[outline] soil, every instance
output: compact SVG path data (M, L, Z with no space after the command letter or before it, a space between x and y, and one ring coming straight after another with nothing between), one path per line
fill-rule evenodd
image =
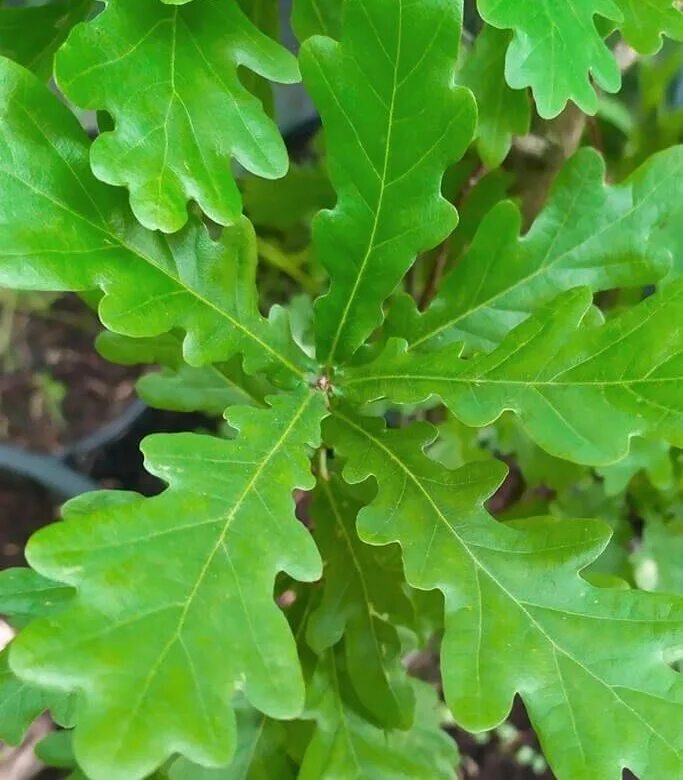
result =
M118 416L135 397L134 383L141 370L135 367L118 366L105 361L94 351L93 342L100 329L96 316L75 296L63 296L44 309L35 303L29 308L17 308L11 323L11 342L4 355L0 355L0 437L34 452L55 452Z

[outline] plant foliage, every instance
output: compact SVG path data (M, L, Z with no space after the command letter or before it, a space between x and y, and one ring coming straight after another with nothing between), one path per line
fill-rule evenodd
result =
M680 278L683 124L676 110L656 112L649 139L639 134L632 104L659 109L683 60L668 49L634 66L649 85L623 104L596 91L617 92L622 78L613 47L619 36L641 54L658 53L663 38L683 39L683 14L671 0L546 0L536 3L482 0L467 9L477 35L464 34L461 0L294 0L291 23L300 43L298 59L278 42L278 7L263 0L58 0L0 8L0 284L18 289L78 293L95 305L104 329L96 345L110 361L153 368L138 381L139 395L151 406L221 418L209 433L156 434L141 442L147 471L165 484L156 496L104 489L75 498L25 548L29 567L0 574L0 610L17 634L0 656L0 739L15 745L44 710L62 728L37 747L44 761L91 780L378 779L455 778L460 756L445 723L477 733L504 723L518 694L553 773L562 780L617 780L627 768L642 780L683 777L683 682L676 664L683 641L681 560L683 412L683 283ZM297 82L301 75L323 127L290 168L270 85ZM577 104L557 120L572 123L573 149L555 149L560 126L538 121L561 113L569 99ZM601 108L589 134L583 116Z

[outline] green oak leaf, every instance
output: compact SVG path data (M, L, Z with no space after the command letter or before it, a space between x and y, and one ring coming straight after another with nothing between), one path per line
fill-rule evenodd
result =
M326 421L324 436L343 456L363 452L363 457L346 462L345 478L353 483L373 477L377 484L377 498L359 515L358 532L365 542L382 545L398 541L402 545L407 582L420 590L440 589L445 599L445 626L441 664L446 700L457 722L472 732L493 728L506 718L516 693L521 695L548 760L559 780L615 780L626 766L644 780L679 776L683 771L683 735L678 725L683 717L683 678L667 664L667 653L680 649L683 633L683 602L666 596L591 586L578 573L599 555L609 540L609 529L598 521L526 521L523 531L494 521L482 507L505 477L504 464L474 463L452 472L425 457L423 449L436 433L427 423L388 432L379 418L358 418L343 408ZM595 712L609 713L609 718L595 718Z
M166 7L157 0L108 0L106 10L93 21L76 27L56 57L56 75L60 88L75 104L85 108L106 110L115 120L115 131L102 134L94 143L90 154L94 173L106 183L128 186L133 213L146 227L174 233L187 222L187 200L194 199L211 219L222 224L232 224L241 214L241 200L230 166L231 156L251 172L271 179L284 175L288 165L286 149L274 122L265 114L259 101L241 84L236 71L241 65L270 80L291 84L300 78L294 57L261 32L247 18L236 0L196 0L185 7ZM131 91L129 86L144 72L145 88Z
M93 0L56 0L45 5L15 8L0 8L0 55L8 57L23 65L37 74L41 79L46 80L52 75L54 54L66 38L73 26L87 17L93 6Z
M457 418L471 427L492 424L506 409L516 412L530 437L551 455L591 466L613 463L627 455L631 436L650 434L683 447L683 399L679 391L683 377L683 280L669 287L597 328L584 323L593 298L585 287L570 291L513 330L492 353L463 360L462 345L454 343L439 351L410 354L404 340L390 340L382 354L369 364L347 370L339 385L346 398L363 403L385 397L397 403L415 404L437 394Z
M360 541L355 530L356 516L362 505L352 497L337 476L332 476L329 482L321 478L313 499L311 514L315 529L314 536L323 559L325 576L321 601L311 613L307 628L307 641L319 656L343 639L346 669L357 698L378 724L388 727L408 728L413 717L412 691L401 664L401 642L395 626L412 624L414 620L412 605L403 590L403 580L377 555L378 551Z
M212 240L207 230L195 219L179 235L167 236L142 229L130 215L123 192L104 185L92 176L88 162L88 140L71 113L29 72L7 60L0 60L0 185L4 194L0 207L0 284L20 289L79 291L101 288L105 294L98 307L101 320L108 329L133 337L156 336L177 327L185 330L184 357L192 366L227 360L242 352L250 374L268 365L285 382L301 381L311 364L292 341L286 314L276 307L267 321L259 313L255 284L256 245L252 227L243 217L224 231L219 241Z
M458 755L456 744L441 728L439 704L435 691L427 684L416 681L412 682L417 704L415 722L408 731L382 731L358 715L346 702L353 697L343 666L332 652L328 652L319 662L309 688L307 714L316 719L316 728L305 752L298 780L336 780L340 778L355 778L364 780L455 780Z
M62 694L44 690L21 680L10 669L8 661L9 651L8 647L0 651L0 740L11 745L20 744L29 728L38 716L50 708L57 720L64 723L69 720L70 701ZM8 617L12 624L16 618L19 626L31 619L52 614L67 604L74 590L46 578L27 568L12 568L0 572L0 614Z
M272 397L270 409L235 408L228 419L240 435L231 441L195 434L155 435L142 442L148 470L170 484L165 493L150 499L128 494L104 507L88 495L67 513L66 521L41 530L28 545L27 556L35 570L78 589L71 605L54 617L31 623L14 642L11 653L11 667L21 678L39 685L79 691L75 748L78 763L93 780L134 780L145 776L175 752L208 767L228 764L236 742L234 716L227 704L239 679L249 703L273 717L296 717L304 704L304 687L293 638L285 618L273 599L274 578L280 570L303 582L317 579L321 572L320 557L306 528L295 520L292 489L313 487L306 450L318 444L325 407L323 395L303 388L292 394ZM78 522L69 518L76 510Z
M617 495L626 490L630 481L641 471L645 472L653 485L659 489L665 489L672 486L673 478L673 464L671 458L669 445L665 441L637 438L632 441L629 456L615 463L597 468L596 472L604 479L604 487L606 495L611 496Z
M136 381L137 393L145 403L155 408L184 412L199 412L219 416L231 405L263 405L264 396L273 390L262 378L250 376L244 373L240 359L236 357L225 363L216 363L201 367L187 366L182 357L182 339L171 333L153 338L131 338L104 331L98 338L96 344L99 353L109 361L125 365L148 364L158 363L164 367L160 370L148 372Z
M458 218L454 208L441 196L441 183L445 169L463 154L472 136L476 112L469 91L453 86L453 70L458 52L462 10L460 1L427 0L418 4L410 0L346 0L344 7L344 27L340 42L321 37L309 38L302 47L301 62L304 80L323 118L329 173L339 199L334 210L321 212L314 224L315 249L331 275L330 292L316 304L317 356L329 366L348 359L382 320L382 307L418 254L439 244L452 231Z
M595 25L596 14L619 23L623 17L614 0L540 0L530 3L513 0L477 0L479 12L486 22L495 27L513 30L514 36L507 53L505 75L508 83L513 89L532 88L539 113L543 118L551 118L560 113L570 98L585 112L594 114L598 107L598 99L588 76L607 92L618 92L621 82L619 67Z
M324 35L336 39L340 37L342 26L342 9L344 0L294 0L291 21L293 30L301 42L315 35Z
M458 76L458 81L473 92L478 105L477 149L483 163L489 168L496 168L503 162L510 149L513 135L523 135L529 131L531 116L530 102L526 91L510 89L504 79L505 52L511 37L510 33L486 25L481 31Z
M420 315L405 295L397 301L390 318L388 333L408 339L411 349L432 347L462 340L470 349L489 350L497 346L511 329L565 290L584 285L594 292L619 287L634 287L655 282L666 274L671 264L669 244L657 229L675 213L683 197L683 147L677 146L653 156L621 184L609 186L604 184L605 166L600 156L591 149L583 149L566 164L555 184L548 203L527 234L519 239L521 216L517 207L506 201L494 207L484 219L466 255L444 279L436 298L426 312Z
M643 54L655 54L662 46L662 34L679 41L683 40L683 12L679 4L674 0L614 0L622 14L623 20L619 26L626 41L638 51Z

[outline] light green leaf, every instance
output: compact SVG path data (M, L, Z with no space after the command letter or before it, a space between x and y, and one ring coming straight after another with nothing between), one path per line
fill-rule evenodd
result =
M653 485L660 489L664 489L672 485L673 477L673 465L670 454L670 448L665 441L636 438L632 441L630 451L627 457L615 463L597 468L597 472L604 480L604 488L607 495L617 495L623 492L627 487L632 478L642 471L646 473Z
M0 206L0 284L21 289L80 291L101 288L105 294L98 311L106 328L133 337L156 336L177 327L187 331L183 356L193 366L228 360L235 354L244 353L248 372L268 366L287 383L302 379L309 361L293 344L284 312L273 308L269 322L260 316L255 290L256 250L253 230L244 217L224 231L219 241L213 241L204 227L194 220L179 234L169 237L142 229L128 213L123 192L106 186L93 177L88 165L88 141L72 114L30 74L8 60L0 60L0 185L4 194Z
M292 27L299 40L303 42L306 38L316 35L323 35L337 39L340 35L342 27L342 7L345 0L294 0L292 15Z
M456 225L456 210L441 196L441 182L445 168L463 154L473 134L475 111L470 92L452 85L452 75L458 51L462 10L460 2L394 0L347 0L344 6L344 30L340 43L319 36L308 40L302 47L301 64L306 84L323 118L331 179L339 198L334 210L321 213L314 226L316 251L331 275L331 290L316 306L318 357L329 366L348 359L382 320L382 307L418 254L439 244Z
M11 655L12 670L28 681L65 690L79 689L75 751L80 766L95 780L137 780L177 752L200 765L221 766L230 762L235 742L234 716L227 704L239 679L249 703L275 718L295 717L303 707L304 689L295 644L286 620L273 599L274 578L280 570L303 582L317 579L322 571L319 556L307 530L294 518L292 490L313 487L306 450L319 442L319 423L326 410L321 393L302 390L270 399L272 409L239 408L231 412L230 423L240 434L233 442L196 434L156 435L142 443L148 469L171 485L163 494L147 500L131 494L85 517L94 499L70 506L79 518L45 528L30 541L26 554L35 570L78 588L71 606L53 618L34 622L16 638Z
M164 366L161 370L144 374L136 383L137 392L144 402L155 408L186 412L202 412L212 415L221 415L228 407L236 405L262 405L266 393L272 392L272 388L260 378L246 375L242 369L240 358L236 357L226 363L217 363L202 367L189 366L182 359L182 340L170 333L154 338L140 338L134 339L105 331L98 338L96 344L99 353L108 360L125 365L148 364L158 363Z
M108 0L106 10L90 23L76 27L60 51L55 64L59 86L72 101L83 108L104 109L115 119L116 129L100 136L92 146L91 161L95 174L104 182L129 187L133 211L146 228L175 232L187 222L187 201L193 198L212 220L229 225L239 217L242 202L230 167L231 156L251 172L269 178L283 176L288 164L286 149L275 124L265 114L259 101L238 80L237 67L241 65L271 80L288 84L300 78L294 57L254 27L235 0L196 0L185 7L166 7L157 0ZM143 72L145 88L130 90Z
M623 15L623 21L620 25L621 31L627 42L642 54L653 54L661 48L662 43L661 36L665 35L678 41L683 40L683 13L679 3L674 0L614 0Z
M676 652L683 638L683 602L662 596L591 586L577 574L597 557L610 539L608 529L598 521L545 522L541 519L524 531L495 522L482 507L503 479L505 467L494 462L469 465L452 472L425 457L421 449L435 436L432 426L421 424L402 430L385 430L381 419L356 418L343 409L327 421L323 435L343 456L362 452L364 457L348 462L344 475L353 484L373 476L379 488L374 502L359 514L358 531L365 542L381 545L398 541L402 545L407 581L414 587L427 590L437 588L444 594L446 618L441 664L446 700L458 723L471 731L490 729L505 720L516 692L520 694L555 774L560 780L616 780L626 766L643 780L676 777L683 773L683 735L678 725L683 717L683 679L666 662L667 652ZM598 712L609 713L609 718L595 718Z
M599 15L610 20L621 21L621 12L613 0L543 0L533 3L521 3L516 0L477 0L479 12L486 22L495 27L513 30L514 36L507 54L505 74L508 84L515 89L532 86L539 114L545 118L551 118L560 113L570 98L585 112L594 114L598 106L597 96L591 84L589 76L607 92L618 92L621 82L619 67L596 27L594 16Z
M48 4L34 7L0 8L0 55L8 57L23 65L37 74L41 79L46 80L52 75L53 58L56 51L66 38L73 26L87 17L93 6L93 0L57 0Z
M402 589L403 582L374 549L359 540L355 528L356 516L362 505L350 495L338 478L333 476L330 481L320 480L311 508L311 515L315 528L314 537L323 558L325 576L321 601L311 614L307 629L307 640L319 656L343 639L346 669L356 695L363 706L380 726L406 728L411 724L413 716L412 690L401 664L401 643L395 626L413 624L412 606Z
M305 753L298 780L332 780L351 778L361 780L454 780L458 761L457 749L454 741L441 730L438 701L434 690L424 683L413 681L417 704L414 727L407 731L383 731L373 726L357 714L344 702L349 694L347 678L339 662L330 651L320 662L309 688L309 714L316 719L317 727Z
M547 205L523 239L518 237L522 218L516 206L504 202L494 208L483 221L471 247L460 263L445 277L437 297L424 315L418 315L414 305L405 297L393 308L389 333L407 338L412 350L463 340L469 348L489 350L498 345L510 330L563 291L583 285L595 292L618 287L632 287L655 282L666 274L671 263L668 241L656 230L675 210L683 198L683 147L678 146L653 156L621 185L605 186L605 165L599 155L591 149L582 150L569 161L559 176Z
M242 699L235 704L235 712L237 724L237 745L234 757L229 766L217 769L205 768L181 758L174 761L167 772L168 780L294 780L295 776L285 748L286 733L282 724L267 718L262 714L247 705Z
M621 459L628 453L630 437L649 434L683 447L683 399L679 391L683 380L683 282L678 282L598 328L583 321L593 298L583 287L569 292L512 331L494 352L471 359L461 359L461 345L452 344L437 352L409 354L405 341L391 340L382 354L370 364L349 370L339 384L346 397L363 403L385 397L397 403L415 404L437 394L455 416L469 426L487 426L508 409L516 412L529 436L553 456L590 465L609 464Z
M513 135L521 135L528 132L531 118L530 102L526 91L510 89L503 77L506 50L511 38L510 33L498 30L487 25L482 29L458 77L459 83L471 89L476 99L478 108L477 149L483 163L489 168L496 168L503 162L510 149Z

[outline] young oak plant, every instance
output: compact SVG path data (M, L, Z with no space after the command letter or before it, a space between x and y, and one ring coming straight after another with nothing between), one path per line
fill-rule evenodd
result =
M626 767L643 780L683 776L683 680L673 664L683 643L683 599L625 588L581 574L608 546L611 530L600 520L559 521L550 515L500 523L485 507L506 476L506 466L490 456L450 469L431 450L438 429L423 420L399 426L386 409L445 407L456 421L481 428L512 412L532 441L555 458L608 472L642 441L683 448L683 284L672 269L671 223L683 195L683 147L659 151L619 184L607 184L600 154L583 149L564 166L542 211L522 238L519 205L504 200L491 208L426 308L398 288L418 258L441 246L458 224L457 210L442 194L443 177L475 141L483 162L496 167L529 123L528 85L543 116L555 115L570 98L590 112L597 104L588 73L605 89L617 89L620 73L603 37L616 28L641 52L657 49L661 34L683 38L682 14L667 0L637 6L625 0L546 0L534 11L528 3L478 1L487 27L456 77L463 9L460 0L296 0L292 21L302 43L298 61L265 33L277 4L231 0L107 0L104 8L59 1L35 8L0 10L0 171L0 283L20 289L99 293L100 350L114 361L163 365L139 385L143 398L162 407L225 414L231 435L157 434L142 441L146 468L168 486L154 498L110 490L83 495L63 507L63 520L36 533L26 550L30 568L0 575L0 610L21 630L0 658L0 738L18 742L34 718L46 709L65 729L76 776L104 780L223 778L453 778L458 752L442 728L436 691L407 673L405 655L441 635L441 671L446 704L460 727L481 732L505 720L518 693L556 776L565 780L618 780ZM315 301L312 345L297 336L294 305L261 312L256 271L261 245L247 216L231 161L265 179L285 175L288 156L276 125L254 93L263 87L257 76L283 84L299 80L300 73L323 121L327 167L337 203L314 220L313 247L329 277L329 289ZM601 291L652 285L655 293L605 321L592 298ZM69 108L44 84L55 49L55 82L71 105L98 111L103 131L92 143ZM295 515L294 492L313 492L305 526ZM12 47L17 28L34 34Z

